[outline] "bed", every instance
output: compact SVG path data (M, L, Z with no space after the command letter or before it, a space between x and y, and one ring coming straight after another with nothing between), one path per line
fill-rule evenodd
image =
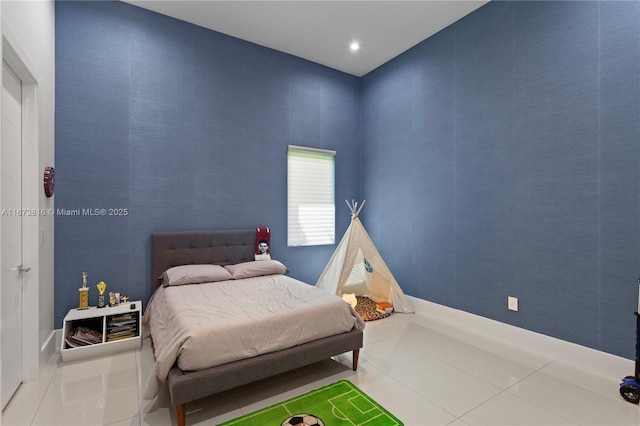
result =
M226 361L222 359L222 364L204 368L180 368L181 347L177 349L178 356L175 363L169 357L168 373L153 384L153 374L145 392L145 399L156 393L151 388L166 384L168 388L171 404L175 407L178 426L186 425L186 403L323 360L352 350L353 356L352 370L357 370L359 350L362 346L364 322L356 315L356 319L350 329L340 331L290 346L240 359ZM153 295L147 308L160 302L154 301L164 291L160 277L170 268L182 265L233 265L254 260L256 228L242 230L203 231L195 232L165 232L152 234L151 275ZM154 337L153 327L150 327L156 353L156 367L166 361L159 357L156 342L166 337L162 335ZM284 335L288 330L287 322L276 323ZM180 286L193 291L194 286ZM272 280L267 280L267 285L273 286ZM315 287L303 285L314 290L318 291Z

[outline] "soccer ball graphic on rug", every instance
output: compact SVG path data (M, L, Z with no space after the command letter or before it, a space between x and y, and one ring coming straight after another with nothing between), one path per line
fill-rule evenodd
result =
M322 420L311 414L295 414L285 420L282 424L282 426L324 426Z

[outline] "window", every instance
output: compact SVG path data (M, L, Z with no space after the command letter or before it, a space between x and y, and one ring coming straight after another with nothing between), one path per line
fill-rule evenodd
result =
M331 244L335 243L335 151L323 150L289 145L288 153L288 246L301 246Z

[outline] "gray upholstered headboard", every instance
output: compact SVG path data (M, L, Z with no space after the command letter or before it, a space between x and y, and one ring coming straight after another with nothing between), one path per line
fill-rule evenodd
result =
M190 264L217 264L224 265L254 260L256 232L256 228L249 229L210 231L171 232L151 233L151 275L152 293L161 284L159 278L164 271L174 266Z

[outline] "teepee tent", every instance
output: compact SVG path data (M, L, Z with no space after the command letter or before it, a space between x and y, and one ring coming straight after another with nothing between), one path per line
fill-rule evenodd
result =
M347 293L354 293L358 295L365 295L376 302L387 302L392 304L396 312L413 312L410 302L404 294L379 253L359 219L358 215L364 204L364 200L359 209L356 201L351 203L347 202L352 214L351 223L317 282L315 286L340 296Z

